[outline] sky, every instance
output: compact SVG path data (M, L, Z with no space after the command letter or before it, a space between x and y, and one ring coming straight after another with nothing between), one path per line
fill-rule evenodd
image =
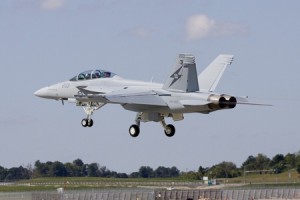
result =
M171 167L175 166L182 171L198 170L198 166L209 167L224 161L234 162L238 167L251 155L264 154L271 158L277 154L295 153L300 150L299 116L300 54L300 1L258 0L249 1L229 0L224 1L198 0L118 0L0 0L0 51L1 87L2 91L0 109L0 165L8 168L23 165L34 164L35 160L71 162L79 157L85 163L96 162L114 171L130 173L138 170L140 166L149 166L155 169L159 166ZM134 123L136 113L125 110L120 105L107 105L93 114L94 126L90 128L83 128L80 123L85 114L82 108L67 102L63 107L61 102L39 98L33 95L35 91L45 86L69 79L81 72L90 69L105 69L113 72L124 78L146 81L165 82L179 53L191 53L195 55L199 74L218 54L235 54L234 63L227 68L216 90L217 92L239 96L249 96L250 101L273 104L272 107L238 105L235 109L215 112L208 115L200 114L186 114L184 121L174 122L169 117L166 121L175 125L177 134L171 138L166 137L160 124L151 122L141 124L141 134L136 138L130 137L128 130L130 125Z

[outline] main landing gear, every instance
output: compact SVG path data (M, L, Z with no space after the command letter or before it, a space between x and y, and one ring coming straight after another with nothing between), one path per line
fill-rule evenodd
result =
M135 137L137 137L140 133L140 121L144 122L151 121L160 122L164 130L164 132L167 137L171 137L174 136L175 132L175 127L171 124L166 124L165 120L163 115L156 113L159 115L143 115L143 113L137 113L137 115L135 121L136 123L130 126L129 128L129 132L130 136ZM103 103L87 102L81 103L83 102L79 102L77 106L82 106L87 116L86 118L82 119L81 124L84 127L92 127L94 123L92 118L91 117L94 111L98 110L99 109L106 104Z
M90 102L84 105L82 105L84 110L87 115L87 118L82 119L81 124L84 127L92 127L94 123L93 124L93 119L91 117L94 111L99 109L106 104L98 103L94 103Z
M165 135L169 137L170 137L174 136L175 132L175 127L171 124L166 125L165 120L163 120L159 122L162 124L162 125L164 129Z
M129 132L130 136L135 137L137 137L139 135L140 131L140 123L141 119L139 114L137 114L136 120L136 124L131 125L129 129ZM169 124L167 125L163 117L159 122L160 122L164 129L164 132L166 136L171 137L175 135L175 131L176 131L174 126L171 124Z
M129 130L129 134L133 137L137 137L139 135L140 131L140 127L138 125L134 124L130 126Z

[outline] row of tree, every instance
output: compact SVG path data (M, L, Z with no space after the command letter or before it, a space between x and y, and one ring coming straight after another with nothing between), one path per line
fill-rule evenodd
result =
M64 164L58 161L52 162L48 161L48 162L43 163L38 160L35 163L33 171L33 177L108 177L123 178L127 178L128 176L127 174L123 173L119 173L112 171L111 171L104 166L101 166L97 163L86 164L80 159L76 159L71 163L69 162Z
M170 168L161 166L154 170L148 166L141 166L138 172L134 172L130 174L122 173L115 172L108 169L104 166L100 166L98 163L94 163L86 164L80 159L76 159L71 164L70 162L64 163L57 161L54 162L48 161L44 163L38 160L35 163L33 169L30 165L25 168L21 166L18 168L12 167L14 168L7 169L1 166L0 167L0 181L8 181L25 179L43 177L94 177L117 178L168 178L177 177L180 175L180 171L175 167Z
M5 167L0 166L0 181L9 181L13 180L28 179L32 177L32 173L30 169L22 167L23 166L17 167L13 167L9 169L3 168Z
M109 177L118 178L148 178L152 177L160 178L164 178L179 177L180 171L175 167L169 168L163 167L159 167L154 171L151 167L141 166L138 172L134 172L129 175L125 173L120 173L113 171L111 171L104 166L100 166L98 163L84 164L81 159L76 159L71 163L67 163L63 164L63 163L57 161L55 162L51 162L41 163L39 160L35 162L35 166L33 172L33 177L102 177L111 178Z
M200 166L197 173L190 173L186 176L193 176L191 178L199 178L204 176L208 176L218 178L231 178L240 176L246 171L252 171L260 173L274 173L278 174L291 169L296 169L299 174L300 172L300 152L293 154L289 153L284 156L283 154L277 154L271 159L266 156L267 155L259 154L256 156L249 156L239 169L235 164L231 162L222 162L209 168L204 168Z
M52 162L49 161L44 163L37 160L33 167L30 165L26 167L21 166L8 169L0 166L0 181L8 181L33 178L38 177L103 177L110 178L108 177L119 178L167 178L180 177L190 179L202 179L203 176L207 176L211 178L231 178L241 176L244 171L260 171L264 174L266 169L271 173L281 173L287 170L296 169L300 174L300 152L293 154L289 153L285 155L281 154L277 154L271 159L265 155L259 154L256 156L249 156L239 169L233 162L222 162L214 166L205 168L201 166L199 167L198 171L181 172L175 167L159 167L155 170L148 166L141 166L138 171L130 174L114 172L108 169L104 166L101 166L97 163L84 164L81 159L77 159L72 162L62 163L58 161Z

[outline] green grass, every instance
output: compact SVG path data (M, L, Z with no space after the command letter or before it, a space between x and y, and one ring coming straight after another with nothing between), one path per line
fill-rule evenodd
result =
M125 182L123 183L130 182L177 182L177 181L182 182L187 182L196 181L194 180L190 180L178 178L109 178L89 177L46 177L44 178L37 178L26 180L17 181L16 183L33 183L31 184L38 183L53 183L62 182L62 183L67 181L70 182L112 182L110 183L119 182Z
M96 186L80 185L71 185L73 186L67 185L69 186L64 187L64 185L49 185L31 186L15 185L11 185L9 186L0 186L0 192L21 192L40 191L55 191L59 188L64 188L68 190L75 190L92 189L96 189L107 188L105 187ZM109 187L112 188L116 188L114 187ZM118 188L120 188L119 186Z
M155 186L160 186L165 187L159 184L162 183L166 183L170 182L170 186L172 182L199 182L199 180L190 180L178 178L129 178L125 179L119 178L108 178L86 177L51 177L47 178L36 178L28 180L17 181L15 185L4 185L0 186L0 192L9 192L32 191L53 191L61 187L69 189L88 189L111 188L135 188L135 187L148 185ZM220 183L233 184L243 184L245 180L246 185L242 187L258 187L262 188L269 187L300 187L300 176L295 170L291 170L280 174L253 174L255 173L247 174L244 178L244 176L228 179L218 179Z
M295 183L299 183L300 179L300 175L298 174L296 170L291 170L280 174L263 174L251 173L247 173L245 177L243 175L239 177L230 179L227 179L227 183L243 183L245 182L247 184L259 184L264 183L271 184L278 184L282 183L287 184Z
M88 189L111 188L133 188L144 185L149 185L153 186L158 185L162 182L166 183L170 182L171 183L166 185L171 185L172 182L199 182L199 181L176 178L171 179L169 178L129 178L125 179L119 178L108 178L86 177L49 177L45 178L36 178L28 180L17 181L14 185L10 185L0 186L0 192L6 192L29 191L37 191L56 190L57 188L78 189Z
M60 187L48 186L24 186L14 185L10 185L8 186L0 186L0 192L20 192L37 191L42 191L57 190L55 189Z

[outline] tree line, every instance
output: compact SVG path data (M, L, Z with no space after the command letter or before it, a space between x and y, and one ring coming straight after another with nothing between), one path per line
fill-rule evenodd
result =
M280 173L292 169L296 169L299 174L300 172L300 152L293 154L289 153L285 155L281 154L277 154L271 159L265 155L259 154L256 156L249 156L239 169L233 162L228 162L224 161L211 167L205 167L199 166L198 171L180 171L175 166L171 167L167 167L159 166L158 168L154 169L148 166L141 166L138 171L130 174L112 171L107 168L96 163L85 164L81 159L77 159L72 162L63 163L58 161L53 162L49 161L44 163L38 160L34 164L33 168L30 164L26 167L21 166L19 167L13 167L8 169L0 166L0 181L9 181L34 178L43 177L94 177L117 178L175 178L179 177L181 178L201 180L203 176L207 176L210 178L231 178L241 176L244 171L255 171L263 173L268 169L268 173Z
M21 166L17 168L15 167L8 169L0 166L0 181L9 181L25 179L44 177L93 177L116 178L171 178L179 176L180 172L176 167L163 167L161 166L154 170L148 166L144 166L140 167L139 171L129 174L112 171L107 168L96 163L85 164L81 159L77 159L72 162L63 163L58 161L53 162L49 161L44 163L39 160L36 161L33 168L30 164L27 168Z

